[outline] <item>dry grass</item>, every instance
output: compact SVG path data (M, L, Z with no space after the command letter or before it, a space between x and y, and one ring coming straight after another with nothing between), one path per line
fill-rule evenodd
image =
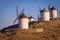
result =
M11 32L0 33L0 40L60 40L60 28L58 27L56 28L51 28L47 29L49 28L44 28L44 32L34 32L29 30L31 29L25 30L18 30L14 32L15 31Z
M31 27L35 26L35 27L38 27L33 29L33 28L32 29L31 28L27 30L21 30L19 29L17 31L8 31L8 32L0 33L0 40L60 40L60 24L56 23L54 24L54 23L51 23L51 24L49 23L44 22L42 24L40 24L40 22L30 25ZM41 28L42 27L44 30L43 32L36 32L36 29ZM55 27L52 27L54 25ZM57 25L56 27L55 24ZM53 25L52 24L53 24ZM42 25L42 26L41 25ZM50 26L49 26L50 25ZM41 27L40 26L41 26Z
M60 26L60 21L44 21L40 22L32 22L28 25L31 25L28 27L32 28L36 28L39 27L37 28L43 27L47 27L45 26L50 27L55 27Z

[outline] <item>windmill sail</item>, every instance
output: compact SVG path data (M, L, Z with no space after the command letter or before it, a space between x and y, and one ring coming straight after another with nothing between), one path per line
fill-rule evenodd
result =
M16 12L18 21L19 23L19 19L18 10L18 6L16 8Z
M48 8L49 12L50 10L51 5L49 3Z
M12 22L15 23L17 19L17 18Z
M39 7L39 13L41 10L40 5Z
M18 14L18 7L17 5L16 10L17 18L15 19L13 23L15 23L18 18L18 23L19 21L19 17L23 12L24 11L24 7L21 11L19 16Z
M15 23L18 18L18 22L19 20L19 19L18 15L19 17L18 12L18 7L17 5L16 10L17 18L15 19L13 23Z

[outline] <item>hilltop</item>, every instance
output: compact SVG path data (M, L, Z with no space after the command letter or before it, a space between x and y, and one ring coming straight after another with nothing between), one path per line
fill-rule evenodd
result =
M57 21L52 22L54 21L48 21L50 22L46 21L44 22L33 22L29 23L29 26L30 28L26 30L24 28L23 30L18 28L18 26L17 28L18 24L11 26L10 26L4 29L8 31L0 32L0 40L60 40L60 22L57 23ZM41 27L43 31L37 31L35 30L41 29ZM8 30L9 29L11 30ZM12 31L12 29L13 29L13 30Z

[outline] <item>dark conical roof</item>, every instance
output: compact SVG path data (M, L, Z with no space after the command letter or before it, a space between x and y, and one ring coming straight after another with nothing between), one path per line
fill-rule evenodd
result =
M56 10L56 8L54 6L50 9L52 10Z
M27 16L23 13L22 12L19 16L19 18L27 18Z
M45 8L41 10L39 11L42 12L46 9Z
M34 18L31 16L29 17L27 18Z
M41 10L41 12L45 11L49 11L45 9L45 8Z

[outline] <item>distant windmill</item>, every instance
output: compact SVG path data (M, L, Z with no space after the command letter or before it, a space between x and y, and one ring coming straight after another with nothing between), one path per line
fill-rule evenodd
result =
M22 29L28 29L28 23L29 19L28 18L24 13L24 9L23 8L18 16L18 7L17 5L16 10L17 18L15 19L13 23L15 23L18 18L18 22L19 26L18 27Z
M60 13L60 11L53 6L51 8L51 5L49 3L48 9L50 12L50 17L57 18L57 12Z

